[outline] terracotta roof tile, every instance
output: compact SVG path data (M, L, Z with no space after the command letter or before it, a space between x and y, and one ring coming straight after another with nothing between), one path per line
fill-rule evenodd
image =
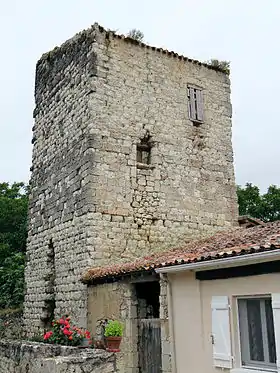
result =
M157 268L173 265L184 264L236 256L247 254L251 254L262 251L272 250L276 248L280 248L280 220L272 223L268 223L247 229L243 228L235 228L229 231L219 232L208 238L192 241L181 247L163 252L140 258L132 262L111 265L111 266L91 268L83 275L82 282L91 282L102 279L122 276L131 273L141 271L150 271Z

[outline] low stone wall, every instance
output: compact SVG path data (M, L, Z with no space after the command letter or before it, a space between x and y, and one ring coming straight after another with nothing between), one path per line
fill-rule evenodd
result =
M16 340L24 338L23 337L23 329L22 324L23 326L22 315L22 310L18 309L8 309L6 310L0 310L0 339L12 339Z
M76 347L57 346L40 343L35 343L24 341L18 341L0 340L0 373L88 373L115 373L115 356L103 350L85 349L80 349Z

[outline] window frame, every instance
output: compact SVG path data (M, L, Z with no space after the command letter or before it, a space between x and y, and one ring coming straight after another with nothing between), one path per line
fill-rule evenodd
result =
M190 120L195 124L200 124L204 123L204 113L205 111L203 97L203 89L204 88L189 84L187 86L187 92L188 110L188 114L189 120ZM195 98L193 97L192 99L191 95L192 97L191 91L193 90L196 96ZM198 99L197 95L197 91L201 92L200 93L200 99ZM199 119L199 114L201 117L201 119ZM199 101L199 106L198 104Z
M263 300L270 299L272 303L272 298L271 294L264 294L262 295L245 295L236 297L236 314L237 324L238 340L240 368L250 372L251 370L256 372L260 371L265 372L277 372L277 355L276 358L276 363L270 363L251 360L250 359L243 364L242 353L241 330L241 326L239 304L239 300L248 300L252 299L257 300ZM269 356L268 343L264 344L264 349L265 351L265 346L268 351L264 352L264 357L267 352ZM263 333L263 325L262 328L262 337L265 334L267 340L267 327L265 324L265 333ZM275 324L273 319L274 333L275 335ZM245 310L247 310L247 306L245 306ZM273 314L273 306L272 308L272 316ZM248 340L249 349L250 347L248 338ZM247 316L245 320L248 320ZM275 345L276 343L276 337L275 339ZM246 325L247 330L248 332L248 328Z

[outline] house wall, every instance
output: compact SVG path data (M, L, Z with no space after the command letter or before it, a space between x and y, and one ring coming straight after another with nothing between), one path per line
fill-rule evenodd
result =
M102 340L102 327L105 320L116 319L123 323L124 328L124 332L120 348L121 348L121 352L116 354L117 358L117 370L121 373L138 373L138 363L137 346L138 341L137 322L137 304L134 292L133 285L128 282L117 282L115 283L110 283L93 286L88 286L88 328L92 335L96 336L97 340Z
M138 329L139 326L138 321L140 316L137 311L138 301L136 294L135 283L128 281L120 281L120 282L100 284L88 287L88 328L94 337L102 342L104 321L112 319L116 319L122 322L124 326L124 332L121 344L121 352L117 354L117 368L120 373L139 373L139 358L138 354L139 350ZM162 373L171 373L172 369L171 342L171 337L169 329L168 291L169 292L167 277L161 274L160 279L160 296L159 294L160 310L161 340L162 352ZM147 277L147 282L155 280Z
M232 351L234 358L234 368L240 367L239 341L238 336L237 313L235 297L245 295L263 295L280 292L280 274L273 274L261 275L243 278L237 278L207 281L200 281L195 279L195 273L187 273L168 275L172 292L172 319L171 324L173 329L175 346L175 357L176 373L192 372L215 373L220 373L222 369L213 367L212 348L211 337L212 323L211 302L212 296L229 296L231 308L230 314L232 345ZM230 372L227 368L223 372Z

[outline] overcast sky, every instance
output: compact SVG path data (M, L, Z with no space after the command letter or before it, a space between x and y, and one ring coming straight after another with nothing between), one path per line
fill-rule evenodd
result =
M0 181L28 181L31 162L31 130L33 123L32 113L34 106L33 94L35 65L42 54L52 49L81 30L87 28L95 22L121 33L126 33L133 28L138 28L144 33L146 42L159 47L163 47L202 61L213 58L231 61L232 99L233 107L233 139L235 158L236 181L240 184L251 182L259 186L264 192L270 184L280 185L280 173L278 169L280 154L279 138L280 134L279 116L280 60L279 38L280 32L280 0L143 0L139 1L123 0L0 0L0 33L1 37L0 86Z

